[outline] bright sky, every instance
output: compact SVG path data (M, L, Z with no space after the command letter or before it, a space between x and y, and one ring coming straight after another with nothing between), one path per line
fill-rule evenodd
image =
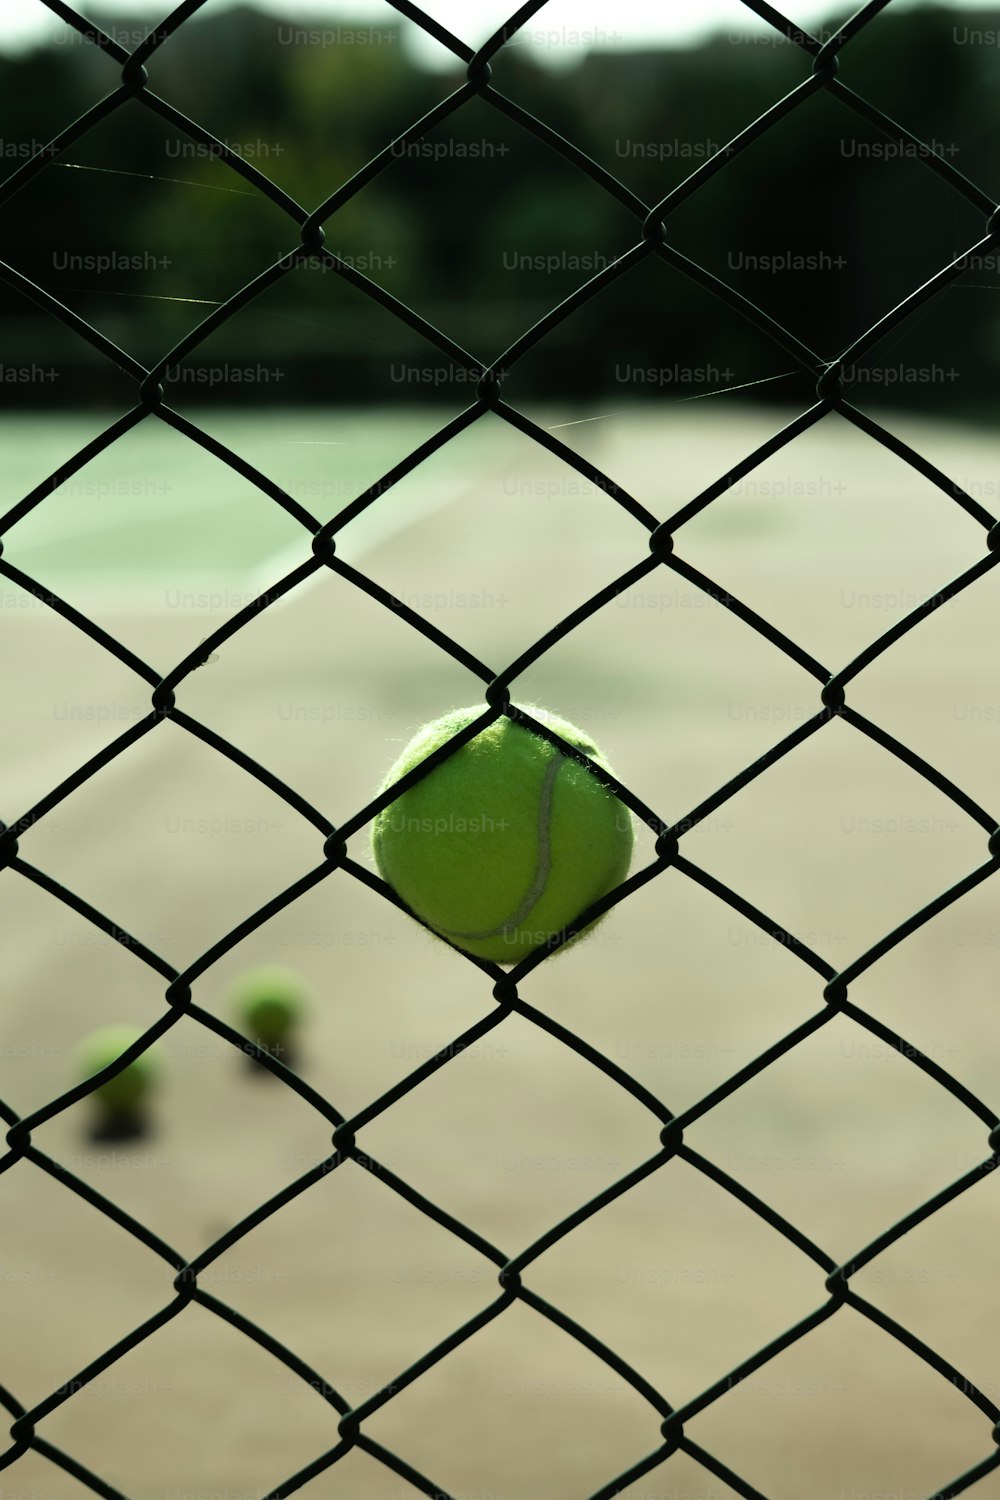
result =
M691 42L715 30L737 37L762 39L775 34L737 0L609 0L549 0L521 33L540 56L555 62L568 59L581 45L640 46L664 42ZM321 28L363 19L370 25L387 24L398 15L385 0L258 0L258 8L270 11L282 27ZM518 0L424 0L422 9L472 45L484 39L518 7ZM2 0L0 7L0 50L14 50L64 28L40 0ZM170 0L101 0L96 6L81 0L76 7L83 16L121 17L122 22L140 16L152 22L174 8ZM776 0L776 6L798 27L850 15L858 6L850 3L838 8L825 0ZM446 58L435 42L418 43L415 49L421 60L433 66ZM996 0L940 0L945 9L963 10L995 6ZM205 15L228 7L234 0L206 0ZM905 9L921 0L894 0L894 8Z

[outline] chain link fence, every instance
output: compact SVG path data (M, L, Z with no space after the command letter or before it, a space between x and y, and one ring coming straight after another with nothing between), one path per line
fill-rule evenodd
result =
M941 1500L973 1489L1000 1469L1000 1409L941 1354L857 1292L851 1281L875 1257L987 1178L1000 1161L1000 1118L933 1059L851 1000L851 983L911 934L994 873L1000 862L1000 829L986 809L916 753L849 705L850 683L909 631L1000 563L1000 524L954 481L850 402L850 370L1000 240L996 202L942 156L849 87L851 44L889 2L873 0L822 44L758 0L744 0L745 7L800 50L803 80L657 203L642 202L621 182L492 84L491 62L544 5L530 0L475 53L408 0L394 0L395 9L467 65L467 80L311 210L294 201L261 171L155 93L157 51L204 3L186 0L131 54L61 0L45 0L49 10L121 66L121 84L14 171L0 189L3 218L18 213L18 193L115 112L138 104L206 148L289 219L289 249L148 369L27 277L0 264L5 281L135 381L135 405L15 505L3 518L1 572L149 685L150 713L1 829L0 859L5 881L25 880L117 942L165 983L163 1013L117 1063L23 1118L0 1100L7 1131L2 1171L42 1172L108 1217L175 1272L174 1297L29 1410L5 1387L0 1399L12 1418L5 1470L32 1449L96 1494L120 1500L120 1492L46 1437L46 1419L138 1345L195 1303L245 1336L328 1403L338 1439L272 1490L268 1500L291 1494L357 1448L394 1473L413 1493L453 1500L445 1488L369 1435L368 1420L458 1347L518 1303L575 1340L648 1404L654 1438L628 1469L593 1490L589 1500L617 1495L682 1452L740 1497L762 1500L760 1491L697 1440L698 1417L741 1382L835 1315L867 1319L961 1393L984 1417L982 1456L932 1497ZM357 854L374 814L393 799L385 793L339 827L256 760L184 711L184 681L245 625L324 568L404 621L483 683L483 716L464 738L503 714L524 717L509 695L521 673L624 590L665 568L712 598L817 682L817 712L672 826L630 788L614 782L617 795L655 836L655 858L580 919L578 926L670 869L754 924L824 982L823 1007L679 1116L615 1062L523 1000L518 986L575 928L507 973L476 959L496 1003L490 1013L350 1118L263 1048L258 1061L330 1125L333 1151L189 1260L33 1142L33 1132L113 1077L187 1016L242 1051L245 1037L196 1003L197 983L223 955L310 889L327 879L362 881L375 901L396 899ZM819 93L911 152L983 217L982 236L831 361L670 244L670 215L719 173L738 172L740 154ZM635 245L521 334L493 363L485 365L325 244L338 212L386 168L406 143L417 142L473 99L497 110L616 200L635 220ZM505 399L523 357L606 286L654 257L660 259L754 325L816 383L816 401L725 476L664 520ZM314 256L463 370L475 395L463 411L329 520L312 514L274 482L166 403L164 379L237 312ZM816 424L835 416L895 454L983 528L983 557L834 672L683 557L683 527L731 487ZM635 523L635 565L587 599L499 674L337 554L338 533L426 459L475 423L505 422L598 488ZM138 424L161 421L247 479L302 527L303 561L162 676L109 633L18 566L17 525L61 485ZM983 830L983 862L839 971L767 915L684 856L684 837L752 781L838 719L920 776ZM31 862L31 830L91 777L169 721L269 789L321 835L324 856L313 869L226 934L182 972L130 934L126 925ZM983 1124L983 1160L839 1264L766 1202L685 1142L685 1130L841 1014L896 1050ZM814 1311L679 1408L607 1344L531 1288L531 1263L596 1213L677 1158L739 1202L816 1266L824 1283ZM658 1122L659 1146L649 1158L513 1255L485 1239L361 1148L364 1128L516 1013L603 1074ZM494 1299L369 1398L354 1406L324 1374L199 1283L202 1272L257 1226L351 1161L494 1267L499 1289Z

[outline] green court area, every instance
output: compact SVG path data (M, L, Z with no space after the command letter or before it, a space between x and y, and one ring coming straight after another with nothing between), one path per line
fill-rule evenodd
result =
M149 418L114 442L4 533L4 558L55 592L98 594L105 606L152 608L165 587L243 593L256 591L309 555L309 534L301 522L240 473L158 419ZM184 415L279 486L318 523L336 515L448 421L452 413L428 409L406 412L339 409L334 415L317 410L195 411ZM503 423L487 419L445 445L350 523L342 539L350 557L460 496L503 463L510 452L511 432ZM0 438L5 458L0 494L2 516L115 420L111 413L50 416L38 413L0 417ZM4 583L4 604L16 607L11 585Z
M312 527L335 517L451 422L457 409L443 405L397 408L190 408L185 417L276 486L306 515L299 519L238 470L153 416L120 437L11 526L3 520L33 490L113 424L115 412L0 416L0 523L4 561L84 611L156 613L165 608L228 613L253 600L309 557ZM914 604L940 584L942 553L926 555L926 577L885 579L875 561L897 549L901 527L943 528L957 549L953 564L967 566L982 528L926 477L834 413L737 480L737 467L787 425L793 413L748 404L707 402L611 403L611 410L533 410L530 417L574 453L595 465L652 515L665 519L729 475L732 487L684 526L685 550L695 562L725 566L728 583L736 589L751 552L771 555L778 538L803 542L811 524L829 528L824 545L842 555L843 577L855 585L858 554L872 562L871 588ZM642 525L568 462L491 413L438 448L346 524L336 539L340 557L360 567L372 549L400 542L398 587L479 588L488 555L511 546L528 595L552 600L569 580L563 569L542 577L527 559L544 537L579 536L594 568L591 589L632 565L647 550ZM992 432L875 412L891 430L987 507L996 499L996 453ZM5 577L0 584L0 610L34 607L36 599Z

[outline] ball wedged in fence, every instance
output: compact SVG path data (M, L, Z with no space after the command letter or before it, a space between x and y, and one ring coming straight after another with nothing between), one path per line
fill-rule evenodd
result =
M622 882L628 870L634 839L630 812L590 769L520 723L501 716L423 777L375 817L372 833L373 854L380 873L411 910L436 933L472 955L503 964L516 964L543 946ZM385 791L483 714L482 706L452 711L420 730L392 767L380 790ZM526 705L524 711L610 772L597 746L582 730L541 708ZM594 929L594 921L566 942L566 948Z

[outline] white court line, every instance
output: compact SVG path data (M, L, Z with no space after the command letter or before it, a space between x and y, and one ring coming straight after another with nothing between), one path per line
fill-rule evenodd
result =
M346 560L353 563L391 537L471 494L485 483L510 469L517 461L508 459L495 468L477 467L473 473L468 472L433 484L428 481L424 490L408 490L404 511L385 503L393 494L392 490L373 502L370 508L350 522L337 540ZM250 573L248 587L259 595L311 556L309 539L304 537L301 542L273 554ZM313 587L323 576L325 569L319 569L277 604L290 603L305 587Z

